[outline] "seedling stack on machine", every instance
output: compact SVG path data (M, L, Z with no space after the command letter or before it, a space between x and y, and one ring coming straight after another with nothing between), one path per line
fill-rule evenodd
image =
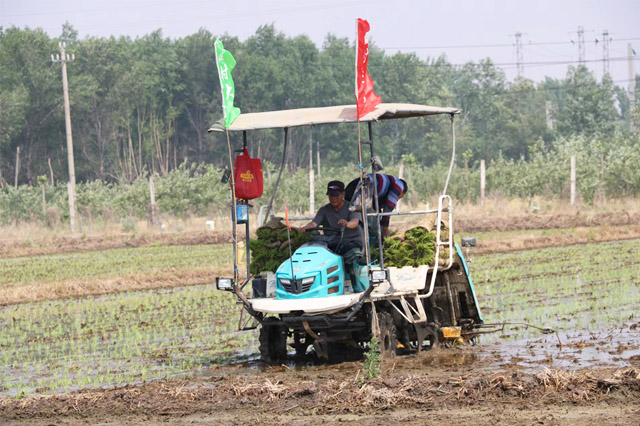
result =
M225 120L213 126L210 131L225 132L229 150L230 169L235 171L229 181L232 203L234 262L234 278L217 278L217 288L235 293L244 310L260 323L260 353L264 361L275 362L287 357L287 343L301 356L312 346L319 358L331 358L349 348L365 348L372 338L378 338L381 352L388 357L400 352L416 351L442 343L474 338L483 323L464 255L453 239L453 204L447 190L455 157L455 118L459 109L410 104L383 103L373 91L373 82L367 73L368 47L364 37L369 28L367 21L357 20L356 77L356 105L347 105L241 114L233 106L233 92L223 80L233 67L220 68L220 63L231 56L219 45L217 53L224 102L231 92L231 105L225 103ZM239 159L247 154L246 147L250 131L268 129L283 129L285 150L291 127L353 123L358 126L358 141L352 144L358 151L359 163L353 167L360 179L356 192L347 195L350 209L362 213L363 251L348 261L354 265L349 271L345 266L345 259L328 247L341 247L345 227L308 229L306 238L297 230L285 225L267 217L257 232L257 239L250 241L247 197L238 195L247 189L238 177L252 175L260 181L260 190L251 195L256 198L262 194L261 169L254 163L255 168L239 167ZM370 164L374 183L380 168L374 150L373 123L383 120L403 119L443 115L450 119L452 148L450 168L436 209L430 209L424 198L425 210L380 213L377 189L368 190L366 164ZM423 225L409 230L400 236L383 239L379 224L381 216L402 215L418 216ZM244 275L238 270L236 228L239 223L246 226L246 247L251 245L254 259L247 250L247 271ZM243 154L234 160L228 132L243 132ZM279 178L269 203L260 209L260 223L263 211L286 211L286 206L273 206ZM361 123L366 123L369 139L361 140ZM242 290L250 281L253 289L251 298ZM467 240L462 245L475 245L475 241ZM290 218L309 221L313 217ZM229 119L228 111L239 113ZM369 238L369 229L376 233Z

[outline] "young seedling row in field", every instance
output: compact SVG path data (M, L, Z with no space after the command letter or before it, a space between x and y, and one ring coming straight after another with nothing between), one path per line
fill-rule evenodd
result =
M489 322L524 322L568 332L572 331L597 330L618 325L635 315L640 297L640 244L637 239L629 241L580 245L510 253L478 256L472 265L472 275L480 293L480 304ZM534 329L522 328L509 336L514 339L529 338L539 332ZM497 339L497 334L484 339L490 341Z
M3 307L0 322L3 331L0 335L0 356L2 393L17 396L30 393L46 393L75 390L86 387L102 387L195 373L205 367L245 352L246 348L255 347L253 333L238 333L239 310L232 299L216 291L213 284L151 291L122 293L94 298L60 300Z
M213 284L116 293L108 295L9 305L0 308L0 395L19 397L31 394L48 394L88 388L103 388L164 378L197 375L212 365L233 358L252 357L258 347L255 331L237 332L240 308L230 294L217 292ZM634 315L640 300L640 242L632 241L594 244L480 256L475 256L470 267L485 322L526 322L556 329L565 334L585 329L596 330L610 327ZM231 255L228 245L213 246L157 247L117 250L36 258L0 260L0 288L41 280L84 277L97 279L122 273L146 271L150 275L167 268L195 269L213 261L223 265ZM509 339L537 338L539 331L521 328L510 331ZM483 345L505 337L497 334L482 338Z
M172 269L196 269L200 267L223 264L230 260L232 254L228 244L213 246L207 245L187 246L159 246L119 249L88 252L18 258L0 259L0 287L12 286L16 287L33 282L73 279L92 278L100 278L109 276Z

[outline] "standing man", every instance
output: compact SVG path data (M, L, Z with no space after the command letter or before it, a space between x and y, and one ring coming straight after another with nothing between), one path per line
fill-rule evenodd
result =
M408 184L404 180L394 176L380 173L376 173L379 212L384 213L392 212L395 208L399 200L403 198L408 190ZM358 197L361 199L362 190L358 188L359 178L357 178L348 184L346 192L347 200L353 204L357 205L361 202ZM364 187L370 204L367 204L367 212L374 212L373 187L373 174L368 174L365 178L366 181ZM380 221L383 237L388 237L390 233L389 225L390 221L390 216L381 216ZM377 225L374 220L369 220L369 235L374 242L377 234Z
M408 189L407 183L402 179L389 175L378 173L376 174L377 180L378 204L381 213L388 213L394 210L399 200L404 197ZM390 233L389 225L390 221L390 216L383 216L380 220L380 224L382 227L382 233L383 237L388 237ZM372 175L369 175L370 179L373 179Z

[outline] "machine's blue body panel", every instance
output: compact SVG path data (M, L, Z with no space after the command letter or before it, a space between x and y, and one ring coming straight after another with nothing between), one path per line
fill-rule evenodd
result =
M476 296L475 291L471 277L469 273L468 267L466 261L458 244L455 244L455 249L461 260L463 265L464 269L471 291L476 308L478 312L478 316L481 322L483 321L479 306Z
M334 253L323 244L309 243L302 246L295 251L291 258L283 262L276 271L276 299L293 299L330 297L343 295L345 291L345 279L351 279L350 274L345 274L344 265L342 257ZM361 272L356 282L351 283L354 291L362 291L370 285L367 273L367 268L358 265L357 269Z

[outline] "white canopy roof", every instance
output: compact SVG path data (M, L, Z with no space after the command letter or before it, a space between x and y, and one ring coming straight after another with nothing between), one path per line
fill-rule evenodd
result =
M337 106L285 110L253 113L241 114L227 130L231 131L239 131L294 127L321 124L356 122L356 105L343 105ZM391 103L382 103L377 106L375 110L363 117L360 121L365 122L381 120L414 117L441 114L457 114L461 110L454 108L445 108L413 104ZM221 121L211 127L208 131L225 131Z

